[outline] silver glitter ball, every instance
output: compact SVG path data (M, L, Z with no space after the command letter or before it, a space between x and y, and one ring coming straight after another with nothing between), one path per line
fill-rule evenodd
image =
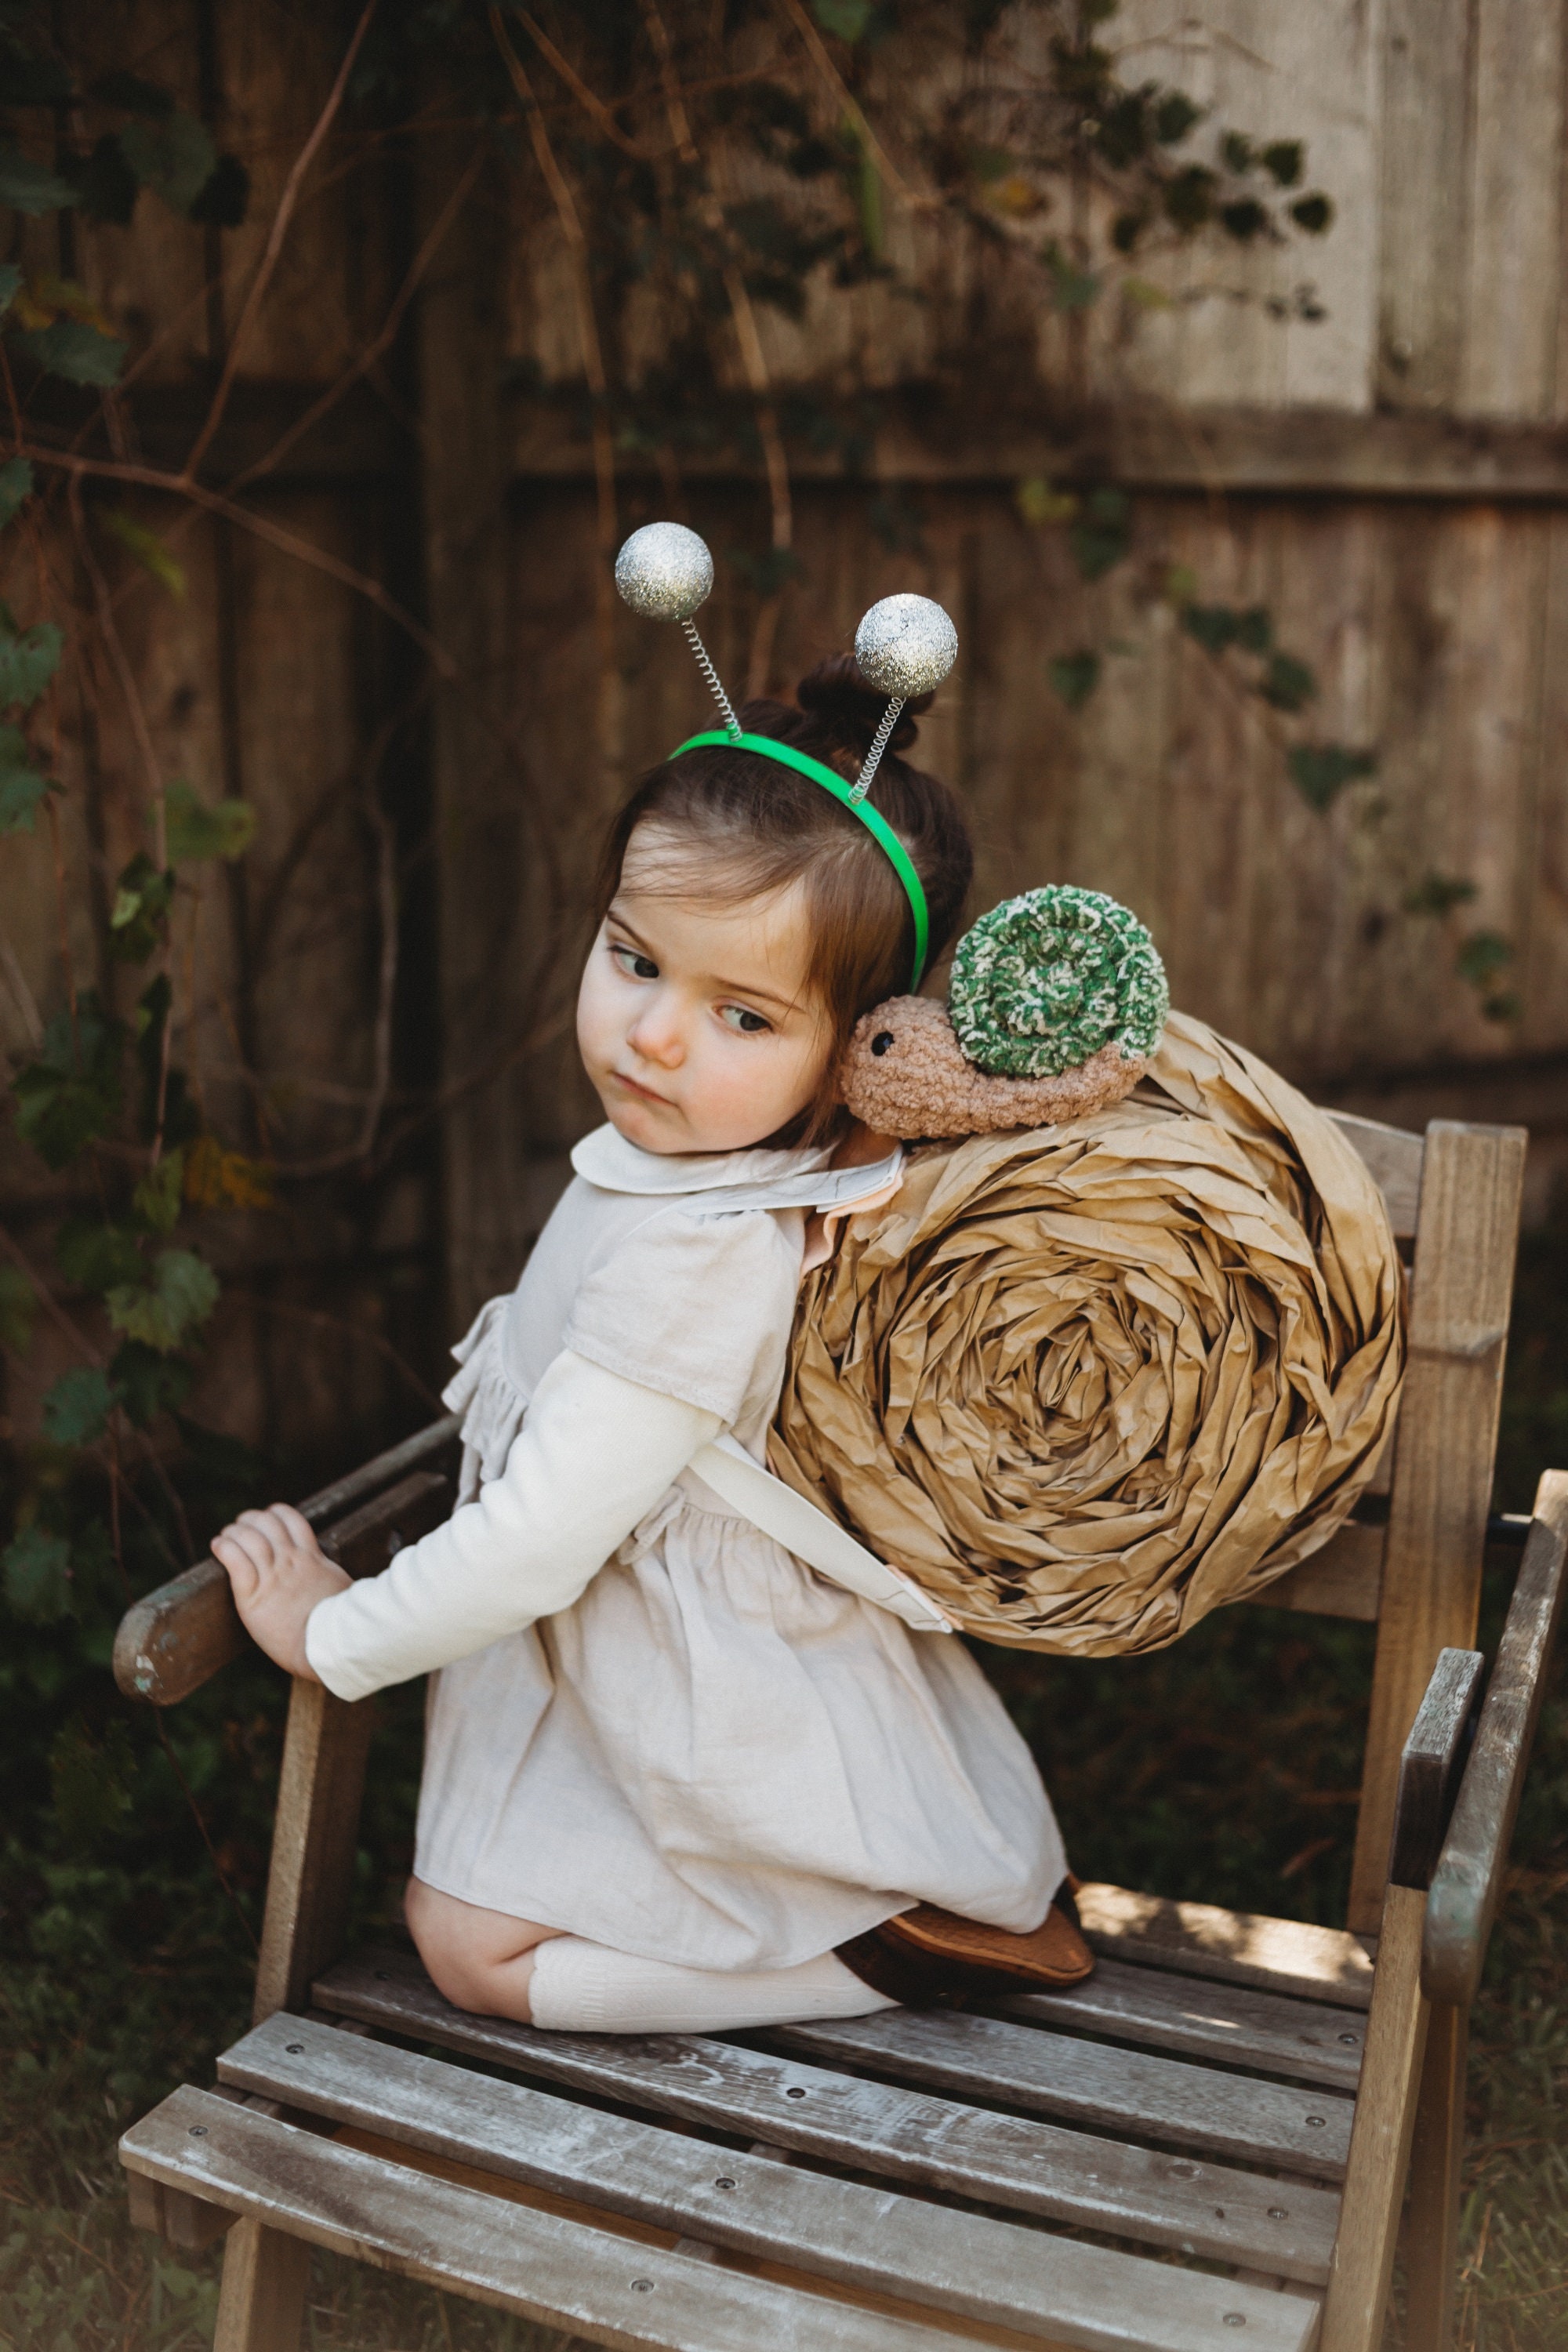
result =
M699 534L674 521L658 521L642 527L625 541L617 557L615 575L617 590L627 605L645 617L679 622L691 616L708 598L714 583L714 569L710 549Z
M855 656L860 670L872 686L888 696L908 699L934 689L947 676L957 658L958 638L953 623L940 604L918 594L906 593L881 599L865 614L855 636Z

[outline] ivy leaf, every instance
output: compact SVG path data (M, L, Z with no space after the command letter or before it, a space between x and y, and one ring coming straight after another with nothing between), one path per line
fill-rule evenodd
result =
M12 141L0 139L0 205L32 217L75 205L78 194L76 188L51 167L25 154Z
M1165 185L1163 201L1166 216L1183 234L1193 235L1212 218L1215 207L1215 174L1205 167L1193 163L1176 174Z
M66 1538L47 1531L36 1523L17 1534L0 1557L6 1600L14 1614L25 1622L38 1623L56 1622L70 1613L72 1601L70 1548Z
M1153 120L1155 137L1162 145L1178 144L1202 118L1203 110L1184 92L1173 89L1163 93L1155 108Z
M132 1197L135 1213L152 1230L163 1235L170 1233L176 1223L184 1192L184 1153L178 1150L164 1153L137 1185Z
M1416 916L1445 917L1460 905L1472 900L1479 895L1478 886L1468 878L1446 876L1432 870L1422 880L1405 894L1401 903L1405 912Z
M137 1428L147 1429L163 1410L178 1408L188 1394L194 1376L190 1363L177 1355L166 1354L136 1339L126 1339L116 1351L109 1366L110 1380L123 1411Z
M17 341L43 372L79 384L106 388L117 383L123 370L129 347L125 341L105 334L86 320L60 316L46 328L19 334Z
M1478 988L1486 988L1514 958L1515 949L1502 935L1491 929L1481 929L1469 934L1461 943L1456 958L1456 970L1461 977Z
M1077 267L1054 242L1047 249L1043 257L1051 274L1053 307L1059 312L1070 313L1087 310L1098 299L1102 283L1098 277Z
M1300 228L1308 234L1318 235L1325 233L1331 225L1334 215L1334 208L1331 199L1323 193L1313 193L1290 205L1290 216Z
M1268 608L1260 605L1247 608L1236 616L1236 641L1244 650L1260 656L1269 650L1272 643L1272 622Z
M1182 626L1207 653L1217 656L1237 640L1240 618L1234 609L1226 605L1205 606L1194 604L1184 606L1180 615Z
M92 1367L74 1367L60 1375L43 1397L42 1418L45 1434L52 1443L68 1447L89 1445L103 1434L115 1401L108 1378L102 1370Z
M1300 141L1278 141L1264 147L1259 159L1263 167L1279 187L1293 186L1300 182L1304 165L1304 146Z
M57 1822L67 1843L78 1848L88 1847L121 1823L131 1809L136 1760L124 1723L114 1718L101 1742L96 1741L84 1718L79 1714L62 1727L49 1748L50 1780Z
M106 1132L118 1116L121 1104L121 1057L124 1034L121 1024L103 1013L92 992L79 997L74 1034L69 1014L64 1011L48 1023L39 1057L19 1073L13 1084L18 1131L54 1171L66 1167L94 1138Z
M179 213L186 214L213 174L218 157L206 126L184 110L173 110L156 121L144 116L127 126L119 135L122 155L137 180Z
M851 45L861 39L874 14L872 0L813 0L813 13L818 24L825 29Z
M136 1282L142 1276L143 1262L134 1235L125 1229L95 1217L75 1216L64 1220L55 1238L55 1260L72 1288L100 1295L117 1286Z
M97 141L85 163L77 166L81 210L94 220L123 226L131 224L141 184L126 160L118 135L107 132Z
M0 107L12 108L64 105L73 98L70 76L58 58L31 53L7 39L0 55Z
M1073 711L1080 709L1089 699L1099 681L1101 670L1101 656L1093 649L1083 649L1069 656L1052 659L1047 663L1047 674L1051 686L1064 703Z
M1035 528L1069 521L1078 513L1079 500L1075 495L1057 491L1047 477L1037 476L1021 479L1015 489L1015 503L1024 521Z
M20 1268L5 1263L0 1265L0 1342L20 1355L25 1355L30 1344L37 1309L37 1296L31 1283Z
M1277 651L1271 656L1258 690L1272 707L1295 713L1315 696L1317 689L1315 676L1310 667L1291 656Z
M209 804L203 802L188 782L177 779L171 782L164 794L166 843L172 863L194 862L215 857L232 860L243 855L254 837L258 815L252 804L236 798Z
M1222 158L1226 169L1234 173L1244 174L1250 171L1256 158L1250 140L1237 131L1229 131L1224 134L1221 143Z
M0 604L0 708L19 705L28 708L41 697L58 668L64 643L63 631L53 623L42 623L25 632L18 632L8 609Z
M23 831L33 832L37 810L47 794L61 789L56 781L38 772L29 762L26 742L18 728L0 724L0 835Z
M1250 243L1269 226L1269 215L1265 207L1255 199L1246 198L1221 205L1218 215L1221 226L1230 236L1241 243Z
M1336 744L1320 745L1299 744L1291 747L1287 755L1288 771L1309 804L1320 812L1326 811L1347 782L1375 772L1376 753L1369 750L1352 751Z
M268 1164L225 1149L215 1137L203 1134L184 1151L184 1200L193 1206L205 1209L263 1209L272 1206L274 1196L274 1173Z
M121 961L143 962L155 951L166 935L168 914L174 894L174 879L172 868L161 871L144 852L139 852L121 872L110 918L110 945L111 953Z
M248 207L251 178L246 166L233 154L221 154L206 181L186 210L192 222L232 229L243 225Z
M11 521L34 488L34 469L29 460L15 457L0 466L0 530Z
M121 68L105 73L89 86L88 94L100 105L155 121L166 120L174 111L174 102L171 95L162 88Z
M151 1281L141 1286L121 1286L109 1292L106 1303L111 1325L125 1335L165 1354L172 1351L210 1315L219 1295L218 1279L205 1261L188 1250L168 1249L160 1253L153 1266Z
M1068 543L1081 576L1087 581L1095 582L1128 556L1131 544L1130 501L1125 492L1113 488L1092 490L1081 503L1079 517L1068 530Z
M114 509L104 518L108 527L139 563L180 602L185 599L187 583L184 569L173 556L159 535L123 509Z

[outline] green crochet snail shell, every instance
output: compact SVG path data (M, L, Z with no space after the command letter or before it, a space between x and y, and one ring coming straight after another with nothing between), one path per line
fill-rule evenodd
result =
M1145 1057L1154 1050L1169 1011L1169 992L1163 964L1148 931L1126 908L1104 894L1069 885L1047 885L1005 901L964 933L954 953L949 993L950 1014L959 1042L969 1059L987 1074L1018 1077L1056 1076L1082 1065L1106 1045L1116 1043L1126 1058Z

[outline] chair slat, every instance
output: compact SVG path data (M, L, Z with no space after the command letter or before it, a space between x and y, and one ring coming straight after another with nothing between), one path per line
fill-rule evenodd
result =
M915 2185L945 2190L1014 2210L1320 2284L1326 2280L1340 2203L1334 2193L1305 2180L1287 2184L1218 2164L1159 2153L1029 2118L992 2114L894 2084L860 2081L770 2053L694 2036L599 2037L547 2032L456 2011L437 1993L416 1961L399 1953L375 1953L337 1966L316 1982L313 1998L321 2008L533 2075Z
M669 2352L738 2352L741 2347L767 2346L770 2352L954 2352L966 2335L877 2313L610 2234L559 2216L404 2168L185 2086L125 2135L121 2154L130 2167L263 2220L270 2227L555 2327L581 2330L603 2344Z
M988 2005L1025 2022L1064 2027L1142 2046L1168 2049L1353 2093L1359 2077L1365 2023L1361 2014L1336 2013L1320 2005L1102 1958L1091 1979L1064 1991L1009 1997Z
M984 2015L898 2010L857 2019L831 2020L781 2028L767 2035L772 2045L1076 2122L1247 2162L1281 2166L1318 2179L1342 2179L1349 2148L1353 2101L1321 2087L1284 2086L1166 2057L1082 2040Z
M1245 1598L1247 1605L1279 1608L1373 1622L1379 1615L1386 1528L1348 1520L1319 1552Z
M1097 1952L1134 1963L1249 1986L1280 1994L1365 2010L1370 2002L1373 1972L1370 1941L1344 1931L1141 1894L1100 1882L1079 1887L1077 1901L1087 1938Z
M1395 1237L1408 1239L1415 1234L1425 1147L1425 1136L1346 1112L1331 1110L1326 1114L1358 1153L1381 1191Z
M500 2081L297 2018L279 2016L255 2031L219 2061L219 2079L321 2116L662 2226L703 2242L973 2319L1034 2333L1046 2326L1056 2341L1100 2352L1141 2337L1151 2352L1210 2352L1228 2311L1243 2315L1249 2343L1296 2347L1305 2339L1306 2314L1280 2318L1278 2296L1237 2294L1231 2283L719 2147L647 2122L590 2109L520 2084Z

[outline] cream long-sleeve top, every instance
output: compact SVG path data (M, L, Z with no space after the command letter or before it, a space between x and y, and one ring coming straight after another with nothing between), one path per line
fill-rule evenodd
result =
M461 1499L451 1521L311 1613L306 1652L323 1683L345 1698L432 1671L416 1874L461 1899L652 1958L739 1970L795 1965L922 1899L1016 1928L1038 1924L1066 1864L1034 1763L973 1659L956 1641L921 1633L816 1574L724 1503L689 1465L724 1431L761 1461L782 1378L810 1211L843 1209L885 1187L896 1166L832 1171L820 1152L752 1151L686 1160L643 1153L606 1127L574 1152L574 1175L513 1293L487 1306L457 1352L462 1368L446 1397L465 1413Z

